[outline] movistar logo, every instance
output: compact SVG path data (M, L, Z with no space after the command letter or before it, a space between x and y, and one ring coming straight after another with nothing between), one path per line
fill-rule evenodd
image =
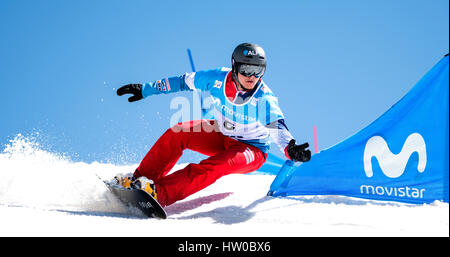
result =
M417 168L419 172L424 172L427 161L426 145L422 136L418 133L414 133L408 136L399 154L395 154L391 152L384 138L378 136L374 136L367 141L364 153L364 169L367 177L373 177L372 161L372 157L374 157L378 160L380 168L385 175L390 178L395 178L399 177L403 174L410 157L414 152L417 152L419 157L418 167Z

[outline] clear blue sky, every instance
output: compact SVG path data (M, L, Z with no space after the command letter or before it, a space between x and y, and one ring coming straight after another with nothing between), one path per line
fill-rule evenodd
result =
M191 71L186 49L191 48L197 70L230 66L230 57L235 45L246 41L260 44L266 50L268 65L264 79L278 97L288 126L296 139L313 143L313 125L318 125L319 149L327 148L343 140L368 125L397 101L436 63L449 51L449 0L385 0L235 1L155 1L81 0L49 1L1 0L0 6L0 149L19 133L27 136L39 134L36 139L44 148L69 155L73 160L137 163L157 139L169 126L169 118L176 111L169 108L170 99L178 95L190 96L184 93L153 97L131 104L123 97L116 96L115 91L122 84L151 81ZM184 160L198 159L199 155L189 153ZM274 146L271 152L280 155Z

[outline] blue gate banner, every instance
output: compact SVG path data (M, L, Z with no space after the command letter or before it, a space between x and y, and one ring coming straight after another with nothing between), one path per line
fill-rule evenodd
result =
M436 200L449 202L449 88L449 58L447 54L399 101L380 117L368 126L352 136L337 144L312 156L311 160L298 166L294 166L289 175L282 178L277 177L277 181L284 180L278 188L271 188L273 196L304 195L341 195L379 200L397 201L411 203L429 203Z

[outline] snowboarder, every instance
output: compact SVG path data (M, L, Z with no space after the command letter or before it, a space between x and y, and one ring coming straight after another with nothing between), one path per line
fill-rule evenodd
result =
M297 145L287 127L277 99L262 78L266 69L266 56L264 51L258 44L244 43L237 46L232 55L232 69L224 68L188 73L177 77L166 78L150 83L125 85L117 90L117 95L132 94L128 102L134 102L158 94L165 94L179 91L198 90L210 93L212 119L197 120L179 123L166 131L156 142L133 173L120 174L115 177L117 183L125 187L133 187L142 189L152 195L163 206L167 206L209 186L222 176L235 173L243 174L255 171L261 167L266 160L270 144L270 139L274 140L288 158L295 161L306 162L310 160L311 154L308 143ZM186 148L210 156L198 164L192 163L184 168L168 175L169 171L173 168Z

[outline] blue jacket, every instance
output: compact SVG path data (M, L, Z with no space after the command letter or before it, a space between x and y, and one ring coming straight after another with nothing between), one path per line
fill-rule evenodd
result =
M261 79L253 91L241 94L232 102L227 97L225 93L226 80L231 71L228 67L216 69L187 73L181 76L165 78L157 81L144 84L142 90L143 97L145 98L151 95L160 94L164 94L182 91L202 91L202 107L211 118L216 120L220 130L224 135L257 147L264 152L268 152L270 148L270 139L272 138L280 147L283 152L292 137L287 128L284 122L284 116L278 104L278 100L268 86Z

